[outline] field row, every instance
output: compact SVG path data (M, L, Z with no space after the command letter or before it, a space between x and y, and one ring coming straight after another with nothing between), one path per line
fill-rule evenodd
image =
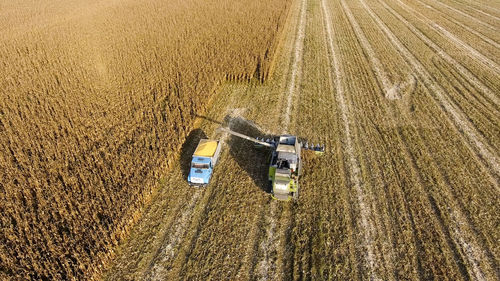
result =
M217 88L224 81L265 80L273 68L273 59L291 1L190 1L178 0L165 2L120 0L114 1L89 0L83 1L14 1L0 4L0 183L0 226L0 279L17 278L40 279L90 279L101 274L103 268L113 256L114 247L124 238L158 188L158 178L173 166L184 140L193 128L197 114L203 114L211 104Z
M189 189L182 177L182 167L191 155L187 149L182 162L167 175L169 179L129 241L122 247L117 262L107 275L107 279L241 279L322 280L327 278L342 280L422 280L434 279L457 280L493 280L498 278L499 234L497 229L499 180L499 126L498 35L491 30L499 27L498 10L485 8L470 1L338 0L296 0L292 6L274 76L264 84L225 83L205 118L200 118L199 129L214 137L219 121L241 132L256 136L286 132L327 145L327 153L321 157L304 154L304 170L299 201L287 203L272 201L264 190L266 170L266 153L255 149L247 142L229 138L211 184L204 190ZM195 144L197 139L187 139L188 146Z

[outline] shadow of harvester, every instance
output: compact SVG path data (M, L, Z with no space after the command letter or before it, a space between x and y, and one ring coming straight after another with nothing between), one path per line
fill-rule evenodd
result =
M257 186L266 193L270 193L270 185L268 181L268 173L270 157L271 153L270 148L264 147L256 147L254 142L230 135L227 140L227 144L231 156L237 163L251 178L256 186ZM241 117L236 117L227 115L224 119L223 125L231 130L254 138L261 137L270 138L271 136L266 134L260 130L256 124Z

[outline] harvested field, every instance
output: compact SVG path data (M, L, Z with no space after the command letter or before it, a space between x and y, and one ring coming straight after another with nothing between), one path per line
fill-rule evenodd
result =
M500 280L500 3L488 0L353 0L227 1L213 6L214 1L129 2L125 1L90 1L79 10L48 5L41 14L27 6L15 12L16 4L0 4L0 22L0 64L14 72L3 71L0 107L0 161L2 228L0 254L0 278L9 279L27 278L130 280ZM254 148L249 142L216 131L221 124L253 137L289 133L328 146L323 157L304 152L299 200L286 202L271 199L267 186L268 152ZM186 180L192 153L200 138L221 138L225 144L209 185L203 188L190 187ZM178 17L170 21L163 19L162 10ZM115 63L130 56L127 66ZM198 33L193 26L211 26ZM185 17L185 11L198 11L194 16ZM121 38L121 31L132 34L131 38ZM128 20L148 29L142 32ZM44 13L58 13L49 21ZM193 66L206 66L198 73ZM81 41L89 46L77 49Z

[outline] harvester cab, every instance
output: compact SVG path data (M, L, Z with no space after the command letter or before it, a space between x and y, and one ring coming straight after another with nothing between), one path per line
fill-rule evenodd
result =
M299 187L298 178L300 174L301 166L300 156L301 152L301 146L296 136L286 135L278 137L277 145L271 153L271 160L269 170L269 181L273 198L280 200L288 200L292 197L297 200L298 197Z
M297 137L292 135L284 135L271 137L266 139L262 138L253 138L233 131L224 127L218 129L232 135L238 137L254 142L256 147L268 147L271 151L271 156L268 173L268 178L272 196L274 199L287 201L291 199L298 199L299 191L299 177L301 173L301 150L310 150L320 155L324 153L325 149L324 145L309 146L307 143L303 144L299 141Z

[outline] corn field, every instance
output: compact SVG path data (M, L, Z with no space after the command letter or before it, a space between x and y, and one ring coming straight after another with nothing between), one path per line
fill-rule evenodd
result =
M168 170L185 137L193 127L195 115L205 111L219 85L224 81L257 79L264 80L268 75L282 26L288 12L289 1L106 1L89 0L85 1L0 1L0 210L1 214L0 279L64 280L93 278L113 255L113 248L128 234L128 229L139 216L141 208L158 188L159 176Z
M179 1L101 1L29 3L18 0L0 4L0 111L1 215L0 278L10 279L199 280L500 280L500 100L500 3L490 0L399 0ZM300 199L288 202L274 201L266 191L269 152L217 131L221 124L253 137L289 133L327 146L323 157L303 152L303 173L300 179ZM225 144L209 185L204 188L189 187L186 179L192 154L200 138L221 139Z

